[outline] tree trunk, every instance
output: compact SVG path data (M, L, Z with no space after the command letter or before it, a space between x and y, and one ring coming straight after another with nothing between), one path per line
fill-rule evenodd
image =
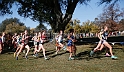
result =
M72 17L72 15L75 9L78 2L78 0L74 0L72 3L72 1L68 1L68 4L67 9L65 14L62 13L61 9L61 5L59 4L58 0L54 0L54 6L53 13L55 14L54 21L53 20L51 26L53 31L56 32L60 32L58 31L63 30L64 31L67 24L68 24ZM63 18L63 14L64 16Z

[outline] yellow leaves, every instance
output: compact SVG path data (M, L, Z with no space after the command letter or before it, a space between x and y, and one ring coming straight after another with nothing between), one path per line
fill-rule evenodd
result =
M69 31L69 29L73 28L75 31L75 33L97 33L99 31L99 27L95 24L89 20L85 22L82 23L82 25L78 23L80 23L80 21L78 20L74 20L69 23L67 25L65 29L65 33L68 33Z
M27 28L24 26L20 26L19 24L12 22L14 23L11 23L7 25L6 26L5 32L7 33L11 32L9 33L15 33L16 32L17 33L22 32Z

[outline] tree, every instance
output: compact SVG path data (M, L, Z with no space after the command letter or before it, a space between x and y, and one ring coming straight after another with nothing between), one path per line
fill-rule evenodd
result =
M8 33L13 33L11 34L17 33L24 32L24 31L26 28L26 26L20 26L20 25L13 22L14 23L11 23L7 25L6 26L5 32Z
M115 31L119 30L119 24L118 26L119 20L119 19L123 17L124 16L124 12L120 10L119 5L117 4L113 4L109 5L109 6L104 8L103 11L103 13L99 15L99 19L101 23L101 27L103 27L105 25L109 26L110 30L111 31Z
M65 33L68 33L70 29L74 29L75 31L75 33L81 33L82 30L81 29L80 20L79 20L73 19L75 20L70 20L70 21L67 25L65 29Z
M10 1L6 0L1 0L0 3L0 14L3 15L8 14L6 13L10 14L13 13L9 10L13 7L12 6L13 3L17 3L18 7L19 7L18 9L18 13L20 16L32 18L30 19L34 20L39 21L40 25L43 22L48 22L53 30L56 32L60 30L61 28L61 30L65 30L65 28L68 23L71 19L74 11L78 3L82 4L86 4L92 0L8 0ZM101 4L105 3L109 3L113 1L115 2L119 0L100 0L99 4L100 3Z
M119 29L120 31L124 31L124 19L121 19L120 23L119 21L119 27L120 25Z
M0 32L4 32L6 28L7 25L14 22L15 23L21 25L19 26L24 26L24 23L20 22L20 20L16 18L8 18L10 19L6 19L3 21L2 22L0 26Z
M47 29L43 24L39 24L35 29L35 31L47 30Z
M89 32L94 33L98 33L100 29L97 25L92 22L91 21L90 28L91 26L91 31Z
M74 19L73 22L73 29L76 31L74 32L78 34L79 32L80 34L82 30L81 29L80 20L78 20Z
M91 22L89 19L88 21L84 22L83 21L82 28L83 33L97 33L99 31L99 27L95 24L93 23L95 22Z
M33 36L34 36L35 30L35 28L31 28L30 31L30 35Z
M65 33L68 33L70 29L72 29L73 28L72 23L73 22L69 22L66 26L65 29Z

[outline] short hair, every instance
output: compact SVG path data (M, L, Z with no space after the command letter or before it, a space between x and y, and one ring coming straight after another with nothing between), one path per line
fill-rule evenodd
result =
M64 32L62 31L64 30L59 30L59 34L61 31Z
M41 34L44 32L45 32L47 31L43 30L42 29Z
M74 32L74 29L70 29L69 32Z

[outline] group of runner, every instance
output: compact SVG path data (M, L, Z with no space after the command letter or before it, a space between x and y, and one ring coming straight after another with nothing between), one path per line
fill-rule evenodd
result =
M68 41L67 42L67 49L65 46L63 42L63 31L60 31L58 35L56 37L56 55L60 50L61 48L65 50L65 48L68 52L69 50L70 56L69 54L69 59L67 60L73 60L75 58L76 54L76 50L77 50L75 45L76 39L74 32L74 29L70 29L69 32L69 33L67 37ZM93 56L95 52L100 51L105 47L107 47L106 50L106 56L110 56L112 59L116 59L119 57L114 56L112 50L112 46L107 42L108 34L108 27L107 26L103 26L105 27L98 33L98 37L100 40L97 46L96 45L96 49L95 47L92 51L91 49L90 56L92 57ZM109 52L108 50L109 48Z
M68 36L67 37L68 41L67 42L67 48L65 43L64 45L63 37L64 39L63 32L61 29L58 35L56 37L56 55L61 49L61 47L64 51L65 50L69 51L69 54L70 52L68 60L73 60L76 55L76 47L74 43L76 42L76 38L74 34L74 29L70 29L69 32Z
M58 53L61 49L66 50L70 53L69 54L68 60L73 60L75 58L76 54L76 50L77 50L75 45L76 39L74 32L74 29L70 29L69 32L69 33L67 37L67 44L63 42L65 41L63 40L64 38L64 31L60 30L58 34L55 38L56 44L55 44L56 46L56 50L55 54L59 54ZM28 31L26 30L25 29L24 33L21 33L17 35L17 33L15 33L12 37L12 42L14 46L14 49L16 49L15 53L14 51L14 56L16 59L17 61L19 58L19 54L25 49L27 49L25 54L25 58L28 59L28 54L30 50L30 48L28 44L29 44L29 38ZM117 59L117 57L113 55L112 49L111 45L107 42L108 32L107 34L108 27L106 26L105 25L104 30L101 31L98 35L98 37L100 40L96 48L95 48L90 52L90 56L94 56L92 55L97 51L102 50L104 47L105 46L109 49L110 55L107 51L106 55L109 56L111 56L112 59ZM42 45L47 41L46 38L46 34L44 30L43 31L36 33L35 34L32 38L32 39L34 43L34 52L33 52L34 54L33 55L34 57L38 57L38 53L42 50L43 52L44 59L47 60L49 59L46 55L44 46ZM2 41L5 41L3 37L4 35L5 34L1 35L0 33L0 54L2 51L3 46L4 48L4 42Z

